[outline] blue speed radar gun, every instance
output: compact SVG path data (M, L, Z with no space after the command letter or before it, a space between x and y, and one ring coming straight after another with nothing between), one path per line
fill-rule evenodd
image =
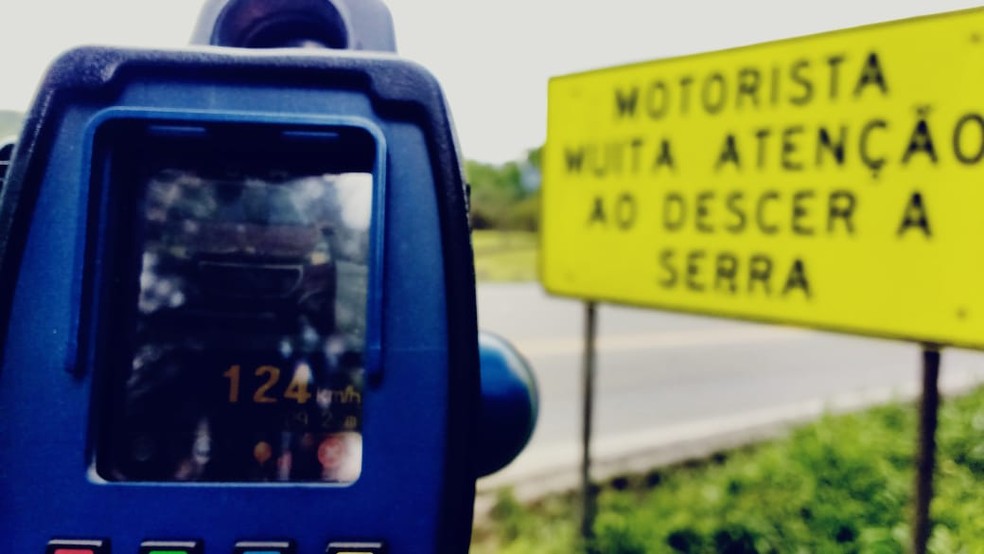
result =
M191 49L166 51L87 47L68 52L50 67L17 142L0 198L0 540L17 554L389 554L466 552L468 548L476 478L509 464L529 438L536 415L536 392L529 370L514 351L500 339L478 337L466 187L446 104L436 80L422 68L395 56L390 14L378 0L222 0L205 5Z

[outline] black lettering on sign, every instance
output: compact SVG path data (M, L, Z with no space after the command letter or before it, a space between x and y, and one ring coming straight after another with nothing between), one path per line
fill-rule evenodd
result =
M796 259L793 263L788 274L783 288L782 295L785 296L796 290L800 290L804 293L806 298L810 298L811 295L810 288L806 273L805 266L802 260Z
M622 157L620 153L620 144L616 142L609 142L602 146L600 154L597 147L591 147L588 151L588 159L594 163L591 163L595 177L604 177L608 172L620 173L621 169Z
M660 260L660 265L663 270L663 275L658 281L661 286L665 288L672 288L677 284L678 274L673 264L674 252L671 248L666 248L660 252L659 258Z
M760 253L751 255L747 261L732 251L720 251L715 254L702 249L689 250L681 253L681 258L676 257L677 252L671 248L664 248L657 253L658 263L656 283L665 290L684 286L689 292L704 293L711 291L734 296L743 293L751 295L760 293L766 298L773 298L773 290L780 299L801 293L804 299L810 299L813 293L805 262L799 258L793 260L785 272L780 272L775 260L768 255Z
M684 76L679 80L681 98L680 107L680 113L686 115L689 111L690 104L691 86L694 80L692 76Z
M622 119L635 117L638 103L639 93L638 87L633 87L629 90L624 90L620 88L616 88L615 93L615 97L616 119Z
M792 221L792 228L795 234L800 235L809 236L814 234L814 229L804 221L809 216L809 212L807 208L808 201L814 198L814 190L802 190L795 192L793 198Z
M647 117L653 121L663 119L675 113L685 117L692 109L701 109L708 115L717 115L728 109L741 110L756 110L764 106L778 106L782 104L805 107L818 97L833 102L841 98L851 83L845 83L844 70L849 60L857 71L853 87L853 97L860 98L877 94L888 97L890 90L883 64L877 52L872 50L862 57L850 58L844 53L805 57L760 66L746 65L727 71L710 71L701 75L686 74L663 78L659 77L642 83L616 85L612 90L611 103L612 115L616 121Z
M781 89L780 84L782 80L781 77L781 67L777 65L773 65L771 73L770 103L774 106L779 104Z
M683 228L686 222L686 202L682 195L678 193L673 192L665 194L663 205L663 226L666 231L677 231Z
M736 96L736 104L737 108L742 108L744 99L747 96L755 107L759 107L759 98L758 93L761 80L761 76L757 68L746 67L739 70L738 79L738 84Z
M592 204L592 207L587 224L589 227L597 223L604 225L608 222L605 213L603 200L601 196L596 196Z
M725 79L721 73L714 72L704 80L701 93L701 97L705 111L712 115L720 112L724 107L727 101L727 91Z
M586 226L591 227L597 224L607 226L609 222L609 216L613 216L615 225L621 230L626 231L633 227L637 218L637 205L634 195L623 191L614 201L614 206L607 205L604 198L599 195L594 197Z
M702 292L705 287L698 279L700 271L700 261L705 257L706 253L702 250L693 250L688 253L687 258L687 272L686 284L689 289L696 292Z
M955 155L960 162L966 165L975 164L981 161L984 156L984 119L981 115L974 113L969 113L962 116L958 121L955 127L953 137L953 147ZM976 148L970 148L970 154L963 148L967 147L965 138L964 131L968 124L977 129L975 134L973 132Z
M604 178L610 175L615 176L630 173L639 173L642 167L642 153L646 144L644 138L640 137L615 140L603 143L589 143L580 145L576 147L565 146L565 165L568 174L587 174L599 178Z
M929 126L926 117L928 114L928 108L923 107L919 109L917 122L910 137L908 145L902 159L903 166L909 163L911 156L917 153L923 153L929 156L930 160L935 164L938 160Z
M899 238L909 230L914 228L922 231L926 238L931 238L932 234L926 207L921 194L918 191L913 193L905 207L901 223L897 232Z
M885 120L879 119L875 119L866 123L861 132L859 138L859 151L862 162L871 170L876 173L885 165L887 159L883 156L879 157L874 157L870 154L869 147L870 133L876 129L884 130L888 128L888 124Z
M573 150L569 147L565 147L565 156L567 171L569 173L581 173L584 164L585 148L581 147Z
M798 94L790 96L789 100L794 104L802 106L808 104L812 99L814 93L813 88L813 84L809 76L808 72L810 65L809 60L801 59L793 63L790 69L790 74L791 80L797 84L801 89Z
M634 196L628 193L621 193L617 199L615 209L616 223L620 229L624 231L633 228L637 215L637 205Z
M802 126L792 126L783 130L782 139L782 164L784 169L788 171L799 171L803 169L803 164L794 158L798 148L798 143L794 140L796 136L801 134L804 130Z
M712 191L702 191L697 194L695 223L698 231L704 233L714 233L714 226L709 222L711 218L708 204L714 200L715 193Z
M842 55L834 55L827 58L827 62L830 69L829 76L830 74L829 83L829 97L832 101L837 98L839 79L839 69L840 65L846 58Z
M760 282L767 296L771 294L770 281L772 270L772 260L768 256L760 254L754 254L750 260L749 270L748 293L754 292L756 282Z
M727 163L733 163L736 168L740 170L740 160L735 136L732 134L728 134L725 139L722 149L715 167L716 170L720 171L723 165Z
M847 126L841 126L839 130L839 134L836 139L832 138L830 133L826 127L819 127L816 154L816 166L819 167L823 165L825 157L825 153L832 156L838 166L843 166L845 158L845 143L847 131Z
M766 160L765 154L767 147L767 139L771 134L771 130L768 128L760 128L755 133L757 141L757 167L762 170L765 166Z
M777 202L780 194L776 191L766 191L758 198L756 213L756 222L759 229L762 233L770 235L778 233L779 229L778 225L766 223L765 218L766 204L769 202Z
M732 233L738 233L744 231L747 221L745 210L742 202L745 194L741 191L733 191L728 196L726 200L726 206L727 210L733 217L733 221L725 225L725 229Z
M715 283L715 290L722 290L731 294L736 294L738 289L737 281L738 263L738 259L733 253L723 252L717 255Z
M672 153L670 140L664 139L660 143L659 152L658 152L652 168L655 171L665 166L675 170L674 159Z
M631 157L631 171L634 173L638 173L640 169L640 152L644 142L643 138L635 137L630 141Z
M871 52L862 67L861 72L855 87L854 94L855 97L860 97L866 87L871 86L877 86L883 95L888 95L888 87L876 52Z
M647 90L646 101L646 105L648 114L651 119L660 119L666 115L670 107L670 93L664 81L654 81Z
M835 223L838 219L843 220L844 225L847 230L849 235L853 235L854 231L854 227L852 218L856 207L856 197L852 192L845 190L834 190L829 197L828 210L828 233L833 233L835 228Z

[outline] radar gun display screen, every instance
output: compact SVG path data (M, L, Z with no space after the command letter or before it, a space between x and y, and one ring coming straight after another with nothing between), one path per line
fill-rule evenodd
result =
M362 405L364 393L364 353L375 145L370 134L357 128L288 129L230 125L191 126L121 123L96 140L108 160L105 182L127 200L109 209L117 265L103 292L112 302L106 325L116 339L99 354L105 394L110 398L103 415L96 467L101 477L110 481L319 482L347 484L358 480L362 464Z

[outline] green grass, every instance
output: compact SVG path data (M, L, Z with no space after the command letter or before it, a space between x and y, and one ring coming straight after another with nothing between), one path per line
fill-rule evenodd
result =
M594 551L609 554L664 552L720 553L900 553L908 551L914 474L915 408L911 405L891 405L848 416L827 417L793 432L789 438L731 452L712 459L617 480L600 491ZM941 410L936 495L932 508L934 527L929 551L939 553L984 553L984 387L964 397L946 402ZM505 492L493 512L493 523L476 531L472 553L541 554L577 552L575 496L552 497L532 506L522 506Z
M485 231L474 231L472 236L477 280L488 282L506 282L531 281L536 279L536 265L538 242L536 233L517 231Z

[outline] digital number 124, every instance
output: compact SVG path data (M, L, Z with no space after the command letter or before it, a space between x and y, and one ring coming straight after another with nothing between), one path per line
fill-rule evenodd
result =
M278 402L279 398L270 395L272 390L277 384L281 377L281 370L275 366L265 365L257 368L253 373L257 378L266 379L253 391L252 402L260 404L269 404ZM298 367L294 372L290 382L283 394L283 398L293 400L298 404L305 404L312 396L309 390L309 372ZM229 380L229 387L228 402L233 403L238 403L240 397L241 369L240 365L234 365L221 375Z

